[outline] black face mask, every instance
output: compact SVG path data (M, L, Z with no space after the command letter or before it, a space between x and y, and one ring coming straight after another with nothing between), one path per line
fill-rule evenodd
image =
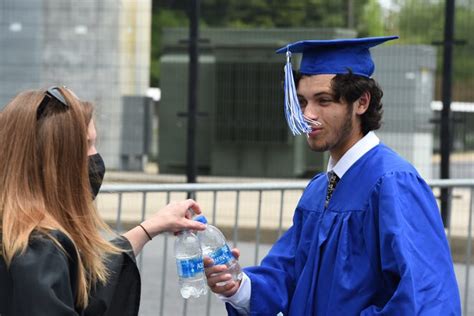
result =
M93 199L95 199L100 189L105 173L105 165L103 160L100 154L96 153L96 154L89 156L89 178Z

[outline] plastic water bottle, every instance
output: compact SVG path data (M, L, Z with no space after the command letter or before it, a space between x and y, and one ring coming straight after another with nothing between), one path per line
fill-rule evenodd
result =
M202 252L199 240L195 234L190 231L185 230L178 233L175 241L174 248L180 287L180 292L183 298L187 299L191 297L197 297L207 294L207 284L204 272L203 259Z
M205 216L199 215L193 219L207 225L204 231L198 231L196 234L199 239L204 256L208 256L213 260L215 265L225 265L229 268L226 273L230 273L235 281L238 281L242 279L242 273L240 265L231 252L231 251L227 244L224 236L220 230L214 226L209 224ZM227 282L216 283L220 286L224 285Z

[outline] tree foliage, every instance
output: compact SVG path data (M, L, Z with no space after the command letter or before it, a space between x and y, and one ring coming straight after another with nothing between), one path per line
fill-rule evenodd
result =
M150 74L151 80L150 84L155 87L159 86L159 77L160 71L159 64L159 60L161 53L161 30L165 27L182 27L188 25L188 18L184 11L178 10L163 9L157 10L155 7L153 11L151 39L152 43L151 50L151 65Z
M363 8L361 18L359 24L357 28L360 36L379 36L384 35L385 31L382 8L377 0L369 0Z

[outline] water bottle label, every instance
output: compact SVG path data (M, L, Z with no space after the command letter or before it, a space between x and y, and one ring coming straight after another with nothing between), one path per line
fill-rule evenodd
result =
M177 259L176 261L177 265L178 275L183 278L185 278L194 277L196 274L201 273L204 271L203 261L202 256L201 256L190 259L182 259L184 260Z
M215 265L220 265L225 264L232 260L233 256L228 246L224 244L224 246L211 253L209 256L213 259Z

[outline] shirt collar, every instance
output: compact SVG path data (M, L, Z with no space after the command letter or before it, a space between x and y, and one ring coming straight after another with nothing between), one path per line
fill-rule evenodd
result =
M335 163L331 156L328 163L327 171L334 171L340 180L350 167L360 158L366 153L380 143L380 139L377 137L373 131L368 133L348 150L341 158L335 165Z

